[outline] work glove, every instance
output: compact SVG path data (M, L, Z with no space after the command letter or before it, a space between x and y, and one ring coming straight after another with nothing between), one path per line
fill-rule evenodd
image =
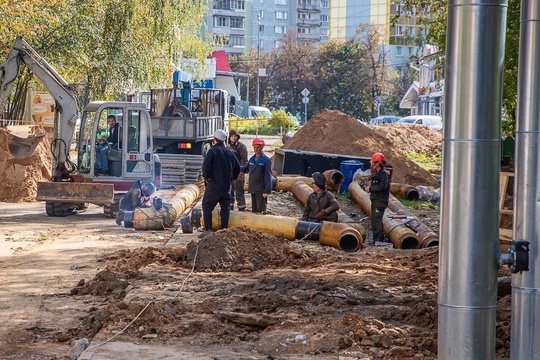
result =
M268 194L262 194L262 197L266 199L268 196Z
M320 221L323 217L327 215L326 209L325 211L324 209L322 210L316 215L316 219Z

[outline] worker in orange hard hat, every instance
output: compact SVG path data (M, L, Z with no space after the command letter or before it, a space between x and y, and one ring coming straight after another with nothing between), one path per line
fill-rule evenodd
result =
M267 205L267 198L271 191L272 186L271 161L270 159L263 151L265 144L264 140L257 136L252 142L254 154L249 160L247 165L242 168L243 173L249 173L248 186L248 193L251 193L252 209L252 213L266 213Z
M373 242L384 242L383 223L383 218L385 210L388 206L390 190L390 180L388 172L383 168L387 161L383 153L378 152L373 154L370 163L371 176L370 179L371 181L369 187L363 186L370 194L371 206L371 222L373 238Z

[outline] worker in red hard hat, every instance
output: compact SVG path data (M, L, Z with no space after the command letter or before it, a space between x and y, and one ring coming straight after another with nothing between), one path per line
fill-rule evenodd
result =
M242 171L249 174L248 183L248 193L251 193L252 209L252 213L266 213L267 205L267 198L271 191L272 186L271 161L270 159L263 151L265 144L264 140L257 136L252 142L254 154L248 161L247 165L242 168Z
M370 193L371 207L371 222L373 238L373 243L385 241L383 230L383 218L385 210L388 206L390 190L390 180L388 172L383 168L387 161L383 153L378 152L373 154L370 163L371 176L370 177L371 182L369 186L366 190Z

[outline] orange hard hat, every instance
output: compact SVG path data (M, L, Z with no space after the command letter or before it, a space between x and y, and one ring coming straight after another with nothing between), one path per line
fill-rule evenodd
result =
M371 162L378 162L385 163L386 161L385 156L381 153L377 152L372 155Z
M252 146L259 145L265 146L265 143L263 139L259 137L255 137L253 141L252 142Z

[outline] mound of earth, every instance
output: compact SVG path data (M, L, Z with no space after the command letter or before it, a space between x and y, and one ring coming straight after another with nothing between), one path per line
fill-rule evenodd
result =
M251 271L274 267L305 265L315 260L313 255L307 251L301 251L293 246L290 241L284 238L282 234L272 235L243 227L220 230L202 239L198 243L192 242L187 246L185 259L189 265L195 263L195 270L228 271Z
M35 200L37 192L37 183L41 181L49 181L52 176L52 162L53 162L51 150L52 128L45 129L41 128L37 129L40 132L46 132L45 138L40 142L32 156L23 159L14 157L9 151L9 139L11 135L10 131L4 128L0 128L0 202L13 202L30 201Z
M419 149L423 152L432 154L436 150L440 151L440 142L434 141L438 136L430 133L428 138L422 135L431 130L416 127L395 126L381 127L375 127L363 124L352 117L336 110L324 110L311 118L309 122L302 128L284 145L283 149L289 149L338 154L362 157L371 157L374 152L382 152L386 157L389 164L393 166L392 182L404 183L416 186L423 185L439 187L439 180L429 172L407 158L403 153L409 151L414 152Z

